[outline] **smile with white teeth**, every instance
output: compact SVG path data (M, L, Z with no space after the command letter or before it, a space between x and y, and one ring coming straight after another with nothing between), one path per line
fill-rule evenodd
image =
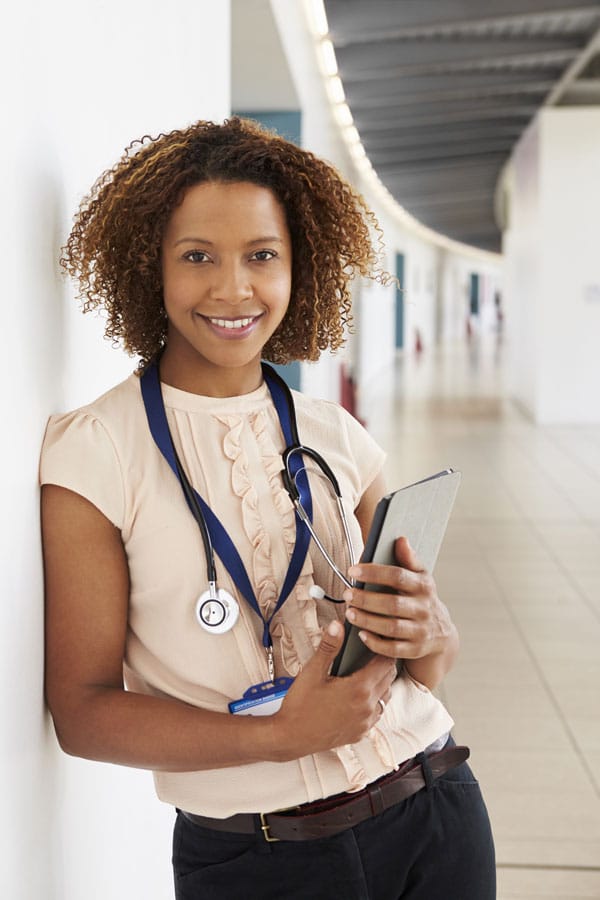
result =
M249 317L229 320L211 317L207 317L211 323L217 326L229 329L241 329L252 323L256 317Z

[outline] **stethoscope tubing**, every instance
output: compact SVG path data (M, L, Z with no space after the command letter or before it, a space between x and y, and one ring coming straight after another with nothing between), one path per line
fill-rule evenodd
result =
M353 588L354 584L340 569L324 546L315 530L313 525L301 504L299 499L292 499L296 512L309 531L317 547L334 573L344 584L347 588ZM350 564L353 565L355 560L353 548L346 517L340 497L336 497L336 500L340 514L350 558Z
M215 555L214 549L207 523L191 485L173 445L173 451L181 485L185 496L200 530L202 541L204 545L207 568L207 578L211 592L215 592L217 579Z
M330 467L321 455L313 449L297 442L284 450L282 454L283 469L281 474L285 487L292 501L300 496L293 476L290 470L290 460L295 453L308 456L316 463L330 483L335 493L337 499L341 499L341 493L338 481L335 475ZM289 400L289 404L293 404L293 400L290 395Z

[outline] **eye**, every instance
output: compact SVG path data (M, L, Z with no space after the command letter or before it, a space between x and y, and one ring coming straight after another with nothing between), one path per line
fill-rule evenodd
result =
M192 263L202 263L210 260L206 252L199 250L192 250L185 253L183 257L186 260Z
M251 258L252 259L260 262L267 261L276 257L277 255L275 251L264 249L266 250L259 250L254 253Z

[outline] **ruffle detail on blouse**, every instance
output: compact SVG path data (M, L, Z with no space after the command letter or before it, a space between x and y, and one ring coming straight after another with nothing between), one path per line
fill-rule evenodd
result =
M333 751L339 759L343 767L349 783L348 792L352 792L362 790L367 783L368 779L367 775L352 745L346 745L337 748Z
M282 666L291 677L296 677L302 670L302 663L293 639L291 630L280 621L272 627L271 632L274 641L279 641L279 649Z
M252 572L251 576L259 606L264 616L268 618L271 614L277 601L278 593L271 565L271 537L265 529L258 507L258 498L256 490L249 476L247 457L241 446L241 435L245 420L244 416L217 416L217 419L228 428L223 440L223 453L232 462L231 475L232 489L241 501L243 527L252 545Z
M269 433L265 414L262 410L249 418L250 423L256 439L259 451L268 479L274 503L281 521L283 536L288 549L288 554L290 558L294 548L296 536L295 513L289 497L283 486L281 477L282 463L281 455L275 446Z
M383 765L392 769L397 767L397 761L394 755L394 751L388 738L382 730L376 725L370 731L368 737L371 741L377 754Z
M349 782L348 792L358 791L364 788L368 780L365 770L353 745L346 745L334 751L343 766ZM394 754L394 750L390 741L383 731L377 725L372 727L366 739L370 741L382 764L390 771L397 768L398 764Z
M318 620L318 602L308 594L307 589L303 590L299 589L296 592L296 597L304 597L304 603L298 604L303 626L311 643L313 651L316 651L321 641L325 628ZM311 586L314 582L311 577Z

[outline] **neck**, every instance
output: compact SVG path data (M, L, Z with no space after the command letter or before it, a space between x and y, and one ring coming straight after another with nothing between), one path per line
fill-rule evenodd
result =
M258 388L263 380L260 358L240 367L226 368L214 365L207 361L185 361L180 355L170 354L168 346L161 357L159 367L161 381L180 390L204 396L219 398L239 396L250 393Z

